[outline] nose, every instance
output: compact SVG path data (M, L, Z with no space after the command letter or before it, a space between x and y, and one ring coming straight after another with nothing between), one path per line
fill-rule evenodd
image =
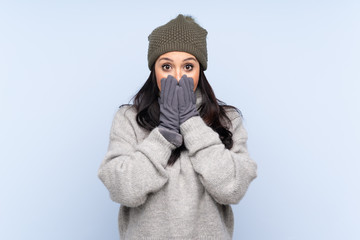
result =
M182 71L180 69L176 69L175 73L173 74L176 76L174 76L177 80L179 82L181 78L182 74Z

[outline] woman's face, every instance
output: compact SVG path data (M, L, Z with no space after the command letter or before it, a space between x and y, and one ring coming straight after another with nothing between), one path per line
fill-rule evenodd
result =
M161 78L167 78L168 75L171 75L176 78L178 82L185 73L189 78L193 78L194 84L194 92L197 87L199 79L200 69L200 65L198 61L195 56L186 52L172 51L173 52L168 52L158 57L155 63L155 73L158 87L161 92Z

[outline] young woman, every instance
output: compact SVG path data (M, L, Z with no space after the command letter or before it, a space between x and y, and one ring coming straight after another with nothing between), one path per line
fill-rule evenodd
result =
M148 61L150 76L134 98L133 104L121 105L114 116L110 132L110 140L107 152L98 171L98 176L109 191L112 200L121 204L118 217L118 226L121 239L232 239L234 227L234 217L230 204L237 204L243 197L253 179L257 178L257 165L249 155L247 148L248 135L243 125L241 112L236 108L225 104L216 98L213 91L204 74L207 66L206 30L197 24L192 17L179 14L176 18L153 30L149 36Z

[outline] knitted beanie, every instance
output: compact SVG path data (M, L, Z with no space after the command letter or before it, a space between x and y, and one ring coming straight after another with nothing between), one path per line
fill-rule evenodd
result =
M148 37L149 44L148 51L148 66L150 70L152 66L159 56L167 52L174 51L181 51L189 53L195 56L202 66L204 71L206 70L208 57L207 56L207 46L206 41L207 31L203 28L197 24L191 16L186 16L179 14L176 18L171 20L167 23L154 29Z

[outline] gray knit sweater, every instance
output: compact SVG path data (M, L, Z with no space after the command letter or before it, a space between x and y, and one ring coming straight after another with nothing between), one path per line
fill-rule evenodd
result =
M234 110L228 110L227 114L232 120L233 127L229 129L233 134L234 145L230 150L226 149L219 136L212 128L208 127L200 116L196 116L189 119L180 126L186 148L182 153L173 166L166 166L172 150L177 147L165 139L157 127L150 131L145 130L136 123L136 111L133 106L125 105L118 109L114 116L110 132L110 136L108 149L98 171L98 176L109 191L111 200L121 204L118 215L118 223L120 239L147 239L151 240L188 239L215 239L223 240L232 239L234 227L234 216L230 204L238 204L246 192L252 180L257 177L257 165L249 155L247 148L247 132L244 127L240 115ZM201 102L200 92L196 91L197 101L197 107Z

